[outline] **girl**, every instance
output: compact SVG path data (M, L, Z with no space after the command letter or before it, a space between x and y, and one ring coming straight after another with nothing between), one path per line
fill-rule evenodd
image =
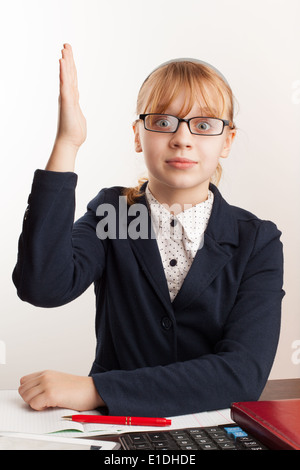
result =
M115 187L103 190L89 203L86 214L74 224L74 194L77 178L74 172L75 157L86 136L86 122L79 105L76 72L71 47L65 44L60 62L60 112L58 130L53 150L45 170L36 170L19 244L19 254L13 277L20 298L37 306L54 307L72 301L94 282L96 298L96 327L97 345L95 359L88 378L51 371L35 373L21 378L19 391L24 400L36 411L56 406L84 411L102 406L111 415L169 416L229 407L233 401L258 400L269 374L277 348L280 326L283 267L280 233L272 222L259 220L255 215L226 203L216 186L221 174L220 159L228 156L236 131L233 121L233 96L229 86L220 73L210 66L194 60L176 60L159 67L143 82L137 101L137 119L133 125L136 152L143 152L148 172L147 181L134 188ZM123 197L127 200L124 211Z

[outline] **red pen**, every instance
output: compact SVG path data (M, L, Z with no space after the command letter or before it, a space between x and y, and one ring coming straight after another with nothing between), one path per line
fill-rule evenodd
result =
M171 425L171 419L161 418L138 417L118 416L113 416L91 415L71 415L69 416L63 416L62 418L67 420L85 423L110 424L126 425L145 426L166 426Z

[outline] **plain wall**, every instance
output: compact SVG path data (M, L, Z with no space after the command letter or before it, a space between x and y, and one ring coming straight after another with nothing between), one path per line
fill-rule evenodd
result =
M274 221L282 232L285 258L285 296L283 306L281 338L271 378L300 377L300 308L299 269L300 254L299 233L300 187L299 183L300 149L300 91L299 30L300 0L215 0L211 2L199 0L168 0L162 1L120 0L11 0L0 2L0 48L1 70L0 76L1 208L1 298L0 331L1 350L6 353L5 364L0 364L0 388L17 388L21 376L41 369L55 369L82 375L88 374L95 351L94 322L95 309L93 287L71 304L51 310L36 308L19 300L10 276L16 261L18 239L35 169L44 168L51 151L56 133L59 83L58 78L60 52L65 41L72 45L78 71L80 102L88 123L88 138L79 153L76 169L78 176L76 218L83 213L89 200L103 187L134 184L145 170L142 157L134 152L131 124L135 117L135 103L139 87L144 79L158 64L175 57L194 57L209 62L222 71L230 83L238 102L235 120L239 131L230 156L223 164L224 173L220 189L229 203L245 208L260 217Z

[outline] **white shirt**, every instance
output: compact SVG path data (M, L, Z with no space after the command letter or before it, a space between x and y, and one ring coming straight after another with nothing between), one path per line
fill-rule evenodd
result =
M211 213L214 197L213 193L209 190L207 200L194 206L190 205L181 212L176 215L172 214L172 207L169 208L155 200L147 184L145 195L151 212L151 220L155 233L168 285L171 301L173 301L179 291L196 255L197 251L202 248L204 240L204 232L207 226Z

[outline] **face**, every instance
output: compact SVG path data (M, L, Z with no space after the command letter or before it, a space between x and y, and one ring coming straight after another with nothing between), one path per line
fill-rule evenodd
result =
M153 132L146 130L142 121L138 121L134 126L135 138L135 151L143 153L148 172L149 186L155 197L161 202L171 192L176 193L179 199L185 194L192 204L199 199L206 200L209 183L216 169L220 159L228 156L235 133L226 126L222 135L216 136L203 136L191 134L187 123L180 123L177 131L173 134ZM184 103L184 97L181 93L164 113L177 116ZM198 103L195 103L189 114L185 116L186 119L203 115L203 110Z

